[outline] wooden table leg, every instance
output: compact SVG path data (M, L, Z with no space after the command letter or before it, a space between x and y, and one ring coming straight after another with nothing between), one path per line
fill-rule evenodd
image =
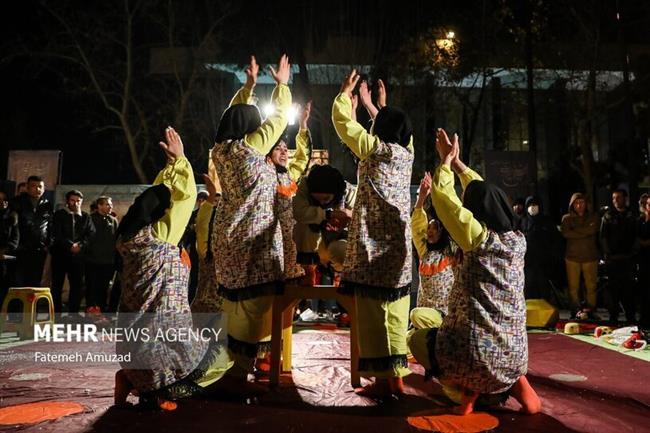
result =
M271 361L270 384L272 386L277 386L279 382L281 366L282 339L283 321L283 313L284 301L281 296L276 296L273 303L272 312L272 324L271 347Z
M282 372L290 372L292 368L292 327L294 310L296 301L292 301L289 305L284 308L283 315L282 345Z

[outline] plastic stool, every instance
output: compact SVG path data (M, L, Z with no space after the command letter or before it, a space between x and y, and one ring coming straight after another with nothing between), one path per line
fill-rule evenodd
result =
M43 324L48 323L54 325L54 312L53 299L51 295L50 288L44 287L40 288L36 287L26 287L24 288L10 288L4 300L0 314L0 333L5 332L17 332L20 339L29 339L33 338L35 324ZM22 317L20 322L8 321L8 306L12 300L19 300L22 304ZM48 303L49 312L47 320L37 321L36 307L39 299L47 299Z

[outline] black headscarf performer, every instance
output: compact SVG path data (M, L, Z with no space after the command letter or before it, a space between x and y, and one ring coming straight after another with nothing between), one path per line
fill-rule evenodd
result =
M505 192L495 185L484 181L475 180L469 183L464 193L463 206L470 211L478 221L485 224L488 229L498 233L516 230L517 224L517 217L513 211Z
M227 140L236 140L244 138L245 135L253 132L260 127L262 122L259 110L256 105L242 104L236 104L229 107L223 114L219 122L215 139L215 143L219 144Z
M340 171L330 165L315 165L311 170L306 180L309 192L312 193L320 193L333 194L334 196L333 200L329 203L325 204L324 207L330 207L339 204L343 198L346 189L346 185L343 177Z
M163 184L159 184L148 188L138 196L122 219L116 233L116 237L120 237L124 240L128 240L134 236L144 227L155 222L164 216L171 203L171 192L169 188Z
M381 140L386 143L398 144L404 147L409 145L413 132L411 121L404 111L398 108L384 106L378 113L375 119L371 133L377 136Z

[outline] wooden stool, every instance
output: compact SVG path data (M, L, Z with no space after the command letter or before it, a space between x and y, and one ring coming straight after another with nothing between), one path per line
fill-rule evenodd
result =
M42 288L26 287L24 288L10 288L6 296L0 311L0 333L5 332L17 332L21 339L29 339L33 338L35 324L43 324L48 323L54 325L54 311L53 300L49 288L46 287ZM18 300L22 303L21 322L8 321L8 306L12 300ZM40 299L46 299L48 303L48 316L46 320L38 321L36 309L37 304Z
M303 286L296 284L287 284L285 288L284 294L275 297L272 311L271 364L270 385L277 386L279 382L280 372L290 372L292 367L292 329L294 310L301 299L334 299L346 309L350 318L351 378L352 387L360 387L360 378L358 370L359 351L358 342L358 327L354 297L337 293L337 287L329 285Z

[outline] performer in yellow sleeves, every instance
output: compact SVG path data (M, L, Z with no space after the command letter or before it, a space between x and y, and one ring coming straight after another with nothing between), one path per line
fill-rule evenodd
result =
M526 246L525 237L516 227L516 219L506 195L501 189L483 180L460 161L458 136L451 143L443 129L439 130L436 145L441 161L432 178L432 202L442 222L464 253L449 300L449 312L440 323L438 311L430 309L420 309L412 314L414 324L419 322L422 328L409 335L409 347L414 355L443 385L450 398L460 404L454 411L459 414L471 414L477 399L487 404L506 400L509 394L518 399L525 413L537 413L542 409L539 398L526 379L528 353L526 327L526 309L523 291L524 285L523 269ZM459 175L463 189L463 202L459 200L454 189L454 176L452 169Z
M353 70L343 83L339 94L334 101L332 112L333 123L339 137L359 159L358 190L349 231L347 248L340 291L355 295L359 330L360 361L359 368L361 375L375 378L375 382L358 391L362 395L379 398L404 392L402 378L408 374L406 335L410 302L411 272L410 182L414 156L411 122L402 110L385 106L385 94L375 119L371 135L352 118L352 92L360 76Z
M277 188L277 174L275 167L266 163L266 156L279 139L287 124L286 114L291 104L291 95L287 84L291 73L288 58L285 54L280 60L277 72L271 67L271 73L277 84L271 97L276 111L262 123L258 108L248 103L255 85L259 68L253 56L247 71L247 83L236 94L230 106L221 117L212 154L212 158L222 186L222 202L217 213L214 229L214 245L213 250L220 294L225 297L224 310L228 315L228 351L235 363L228 374L239 379L241 385L246 385L247 374L252 371L259 341L271 333L270 319L273 296L282 292L285 274L282 229L275 211Z

